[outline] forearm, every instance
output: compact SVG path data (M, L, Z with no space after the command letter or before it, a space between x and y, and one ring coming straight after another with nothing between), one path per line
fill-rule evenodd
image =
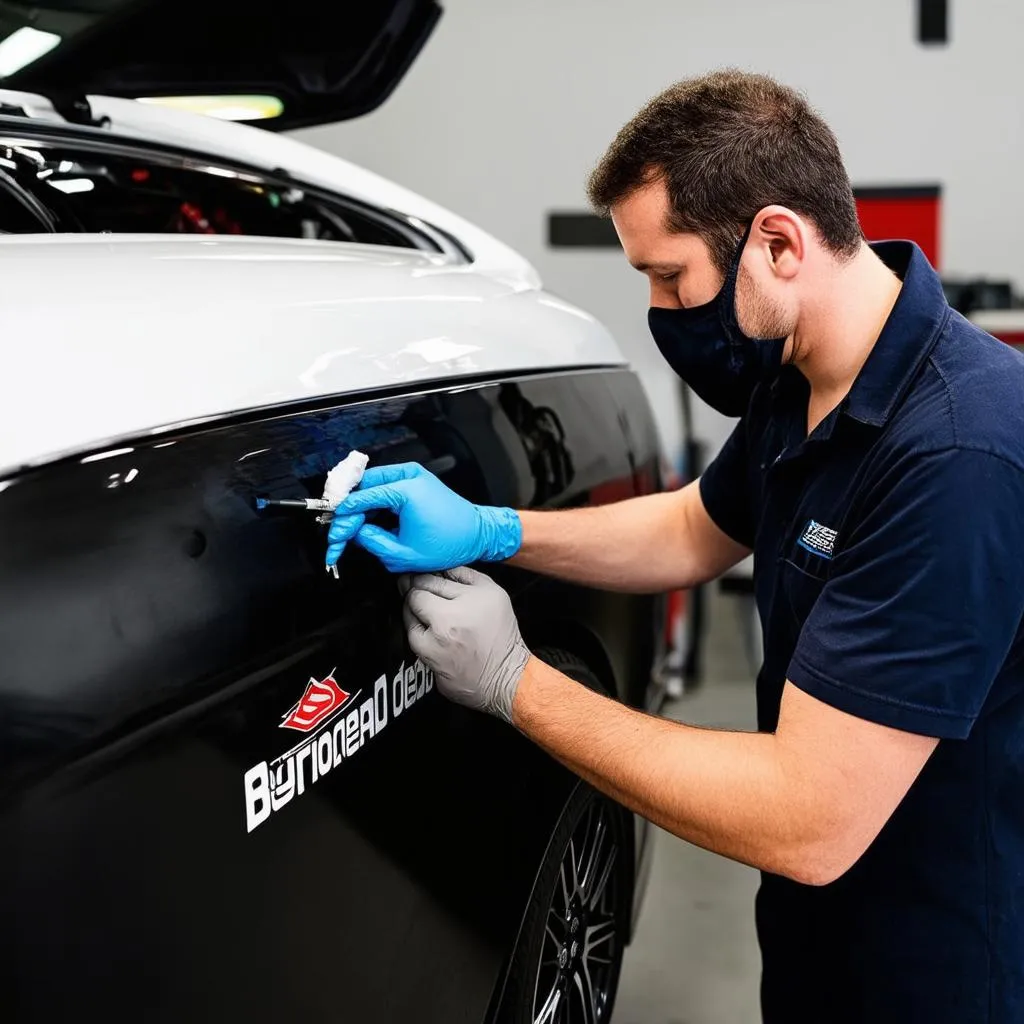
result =
M802 791L786 771L773 735L704 730L645 715L594 693L532 657L517 690L513 708L514 723L523 733L601 791L679 837L726 856L774 873L810 878L821 831Z
M692 586L699 582L683 542L684 526L678 491L640 497L602 506L561 511L524 511L519 513L522 526L522 545L512 564L537 572L589 586L628 592L655 592Z
M439 691L449 698L502 718L603 792L684 839L740 861L809 884L826 884L838 878L864 854L906 795L940 742L936 737L905 731L842 711L788 680L782 686L777 725L772 734L702 730L645 715L585 688L531 655L523 641L509 595L487 575L462 567L444 574L404 577L403 617L412 651L433 669Z

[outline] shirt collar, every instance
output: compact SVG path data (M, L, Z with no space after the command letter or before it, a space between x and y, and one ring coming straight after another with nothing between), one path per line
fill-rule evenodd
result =
M902 287L892 310L875 344L840 408L847 417L872 426L882 426L887 422L921 366L930 353L950 312L939 278L918 246L912 242L890 241L871 244L874 253L903 280Z

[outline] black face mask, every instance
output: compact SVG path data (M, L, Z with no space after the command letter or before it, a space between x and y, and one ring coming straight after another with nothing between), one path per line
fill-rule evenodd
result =
M786 339L752 339L741 332L736 315L736 288L740 260L749 236L749 227L739 245L719 293L709 303L689 308L651 308L648 315L649 327L660 352L673 369L708 405L727 416L740 416L746 412L751 396L758 383L773 378L780 368Z

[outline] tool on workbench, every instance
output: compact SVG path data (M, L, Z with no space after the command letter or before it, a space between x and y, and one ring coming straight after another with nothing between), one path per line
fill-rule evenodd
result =
M330 470L327 476L322 498L286 498L276 499L261 497L256 497L256 506L259 511L271 507L297 508L321 513L317 518L317 522L323 525L329 524L333 518L333 511L359 483L368 463L368 456L361 452L354 450ZM337 565L327 567L327 572L339 579Z

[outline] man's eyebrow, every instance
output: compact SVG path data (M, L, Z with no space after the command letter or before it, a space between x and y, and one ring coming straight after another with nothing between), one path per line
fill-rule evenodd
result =
M637 271L644 272L654 269L661 270L680 270L681 264L666 262L659 262L651 263L643 262L635 263L631 262L631 264Z

